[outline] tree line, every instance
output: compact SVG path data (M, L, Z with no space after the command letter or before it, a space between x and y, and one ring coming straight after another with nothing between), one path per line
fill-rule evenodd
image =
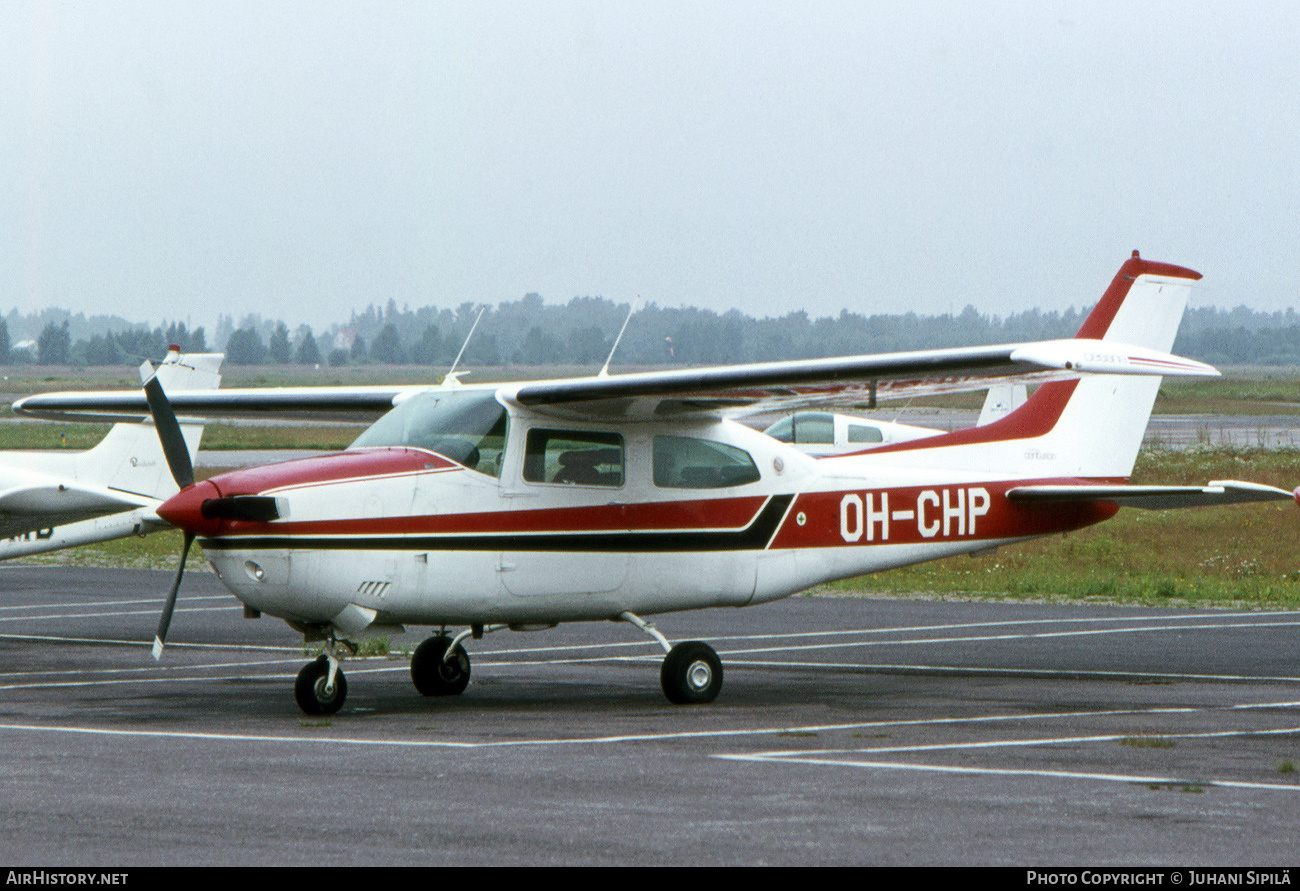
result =
M221 317L211 342L203 327L191 329L179 321L151 328L118 319L94 322L49 309L40 318L48 318L29 347L16 348L10 337L11 323L30 329L32 319L12 313L0 321L0 364L119 365L159 358L172 343L188 352L225 351L229 365L340 365L359 364L449 366L464 345L463 366L563 365L599 367L605 361L630 307L599 297L577 297L565 304L546 304L538 294L531 295L483 309L468 302L454 308L398 308L394 302L353 313L349 321L317 332L305 324L291 331L285 322L249 315L236 324L231 317ZM650 302L633 316L615 356L615 364L641 366L740 363L1049 339L1072 336L1087 310L1044 311L1033 309L1003 317L985 314L968 305L961 313L929 316L907 313L865 315L844 310L837 316L813 318L800 309L779 317L756 318L736 310L721 313L695 307L663 307ZM1300 365L1300 316L1293 310L1265 313L1241 307L1226 311L1211 307L1189 309L1173 352L1215 364ZM478 326L466 345L466 337L478 318Z

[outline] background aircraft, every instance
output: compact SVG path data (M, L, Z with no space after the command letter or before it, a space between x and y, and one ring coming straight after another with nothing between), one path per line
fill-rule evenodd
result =
M295 698L307 713L334 712L347 696L340 661L367 635L400 633L408 623L442 628L416 649L411 667L414 686L426 696L461 693L471 670L463 643L492 629L534 629L568 621L619 620L636 626L665 647L660 685L673 703L710 702L722 686L722 664L703 641L671 644L641 616L670 611L763 603L832 580L1080 528L1107 519L1123 505L1160 508L1291 498L1288 491L1245 483L1215 482L1202 486L1126 486L1162 375L1216 374L1208 365L1168 355L1195 272L1133 254L1072 340L482 386L190 392L167 399L155 378L140 393L60 394L26 398L14 407L27 413L139 412L147 400L181 491L159 508L159 515L185 531L185 554L196 537L222 580L252 615L278 615L325 652L298 675ZM1046 380L1020 407L975 428L879 444L819 459L733 420L737 413L846 405L874 407L878 398ZM236 471L194 484L172 406L207 412L316 408L370 410L398 404L341 454ZM181 576L178 571L154 640L160 654Z
M82 451L0 451L0 560L150 532L167 526L155 513L156 506L178 491L151 420L117 423L94 448ZM176 393L191 389L211 390L219 386L222 354L192 354L182 357L174 348L156 369L159 380ZM189 423L180 429L191 462L198 451L203 424Z

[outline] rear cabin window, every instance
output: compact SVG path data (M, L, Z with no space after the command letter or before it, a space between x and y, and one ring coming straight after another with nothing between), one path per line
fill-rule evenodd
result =
M848 429L848 443L879 443L883 442L883 435L880 429L873 426L865 425L851 424Z
M793 415L769 427L765 432L777 440L788 443L807 444L834 444L834 419L832 414L819 412L805 412Z
M737 447L709 440L666 435L655 436L653 443L653 474L655 487L664 488L704 489L733 487L759 481L761 476L749 453Z
M527 433L523 475L528 482L613 487L622 486L624 477L624 446L622 436L614 433L583 431L540 429L534 428Z

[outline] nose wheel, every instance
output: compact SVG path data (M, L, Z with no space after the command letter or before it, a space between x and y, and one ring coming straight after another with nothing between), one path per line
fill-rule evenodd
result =
M301 710L308 715L325 715L337 713L347 696L347 684L343 672L339 670L337 661L332 662L327 656L323 655L304 667L298 675L295 685L295 698Z

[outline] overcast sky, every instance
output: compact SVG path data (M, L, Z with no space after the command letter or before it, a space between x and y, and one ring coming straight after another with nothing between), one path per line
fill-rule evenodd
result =
M586 294L770 314L862 312L1058 309L1093 302L1131 250L1205 273L1193 304L1277 309L1295 306L1300 179L1300 3L910 2L906 3L580 2L41 2L13 0L0 35L0 312L57 306L157 323L165 318L212 326L218 313L256 313L322 329L370 303L431 304L512 300L535 290L551 303Z

